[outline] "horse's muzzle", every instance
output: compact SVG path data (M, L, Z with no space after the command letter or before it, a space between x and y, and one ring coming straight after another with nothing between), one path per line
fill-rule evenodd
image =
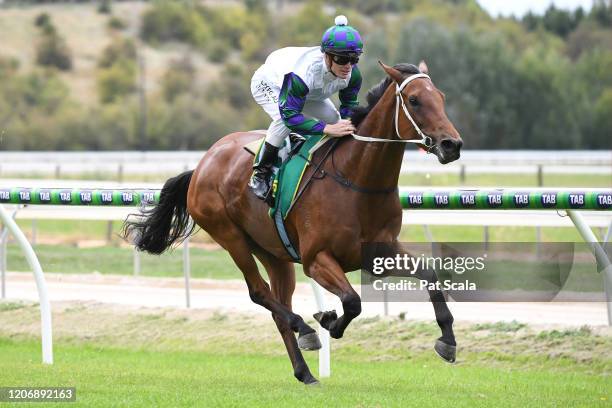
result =
M460 152L463 142L460 138L446 138L441 140L437 146L436 152L438 159L441 164L446 164L452 162L460 158Z

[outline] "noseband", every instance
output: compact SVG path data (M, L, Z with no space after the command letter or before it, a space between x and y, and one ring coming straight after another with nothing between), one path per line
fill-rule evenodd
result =
M394 121L396 134L399 139L386 139L363 136L352 134L354 139L366 142L387 142L410 143L421 144L428 148L426 152L430 153L435 146L432 138L424 133L416 123L412 117L404 101L402 94L403 89L412 81L419 78L431 79L427 74L419 73L407 77L400 85L396 84L396 104ZM399 113L400 105L405 115L411 123L421 139L414 139L408 140L401 138L399 130Z

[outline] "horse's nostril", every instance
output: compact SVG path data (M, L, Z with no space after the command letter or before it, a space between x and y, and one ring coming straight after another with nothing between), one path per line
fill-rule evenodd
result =
M463 142L452 139L445 139L440 142L440 146L444 151L449 152L455 151L459 150Z

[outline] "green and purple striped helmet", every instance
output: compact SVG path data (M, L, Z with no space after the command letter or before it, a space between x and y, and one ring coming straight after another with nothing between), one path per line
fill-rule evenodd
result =
M350 56L357 56L363 52L363 43L360 35L358 31L352 27L348 25L348 20L344 15L340 15L335 18L335 25L331 27L323 34L321 46L321 51L325 53Z

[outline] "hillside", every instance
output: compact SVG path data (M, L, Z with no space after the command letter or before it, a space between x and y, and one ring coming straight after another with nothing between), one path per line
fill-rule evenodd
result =
M364 0L340 0L331 5L320 0L166 1L49 2L42 0L24 2L6 1L0 6L0 125L3 132L0 150L78 149L203 149L231 131L266 127L270 118L251 100L250 77L271 50L290 45L316 45L337 14L345 14L366 40L365 52L359 64L364 81L360 98L364 102L366 91L384 77L377 60L389 63L427 61L435 84L446 94L446 113L466 139L466 148L609 149L612 125L612 6L602 0L596 0L592 10L566 11L550 7L543 16L528 15L521 19L491 17L473 0L387 0L381 3ZM109 9L101 12L100 5L107 4Z
M30 71L35 65L35 43L39 35L34 23L36 17L43 13L47 13L58 28L59 33L65 38L73 56L73 71L59 74L71 90L71 96L82 102L93 104L97 99L96 77L98 60L104 49L118 36L130 38L137 40L143 11L150 5L140 1L114 3L112 10L114 16L118 16L128 25L124 30L116 31L109 29L108 23L111 16L97 12L97 3L66 3L0 8L0 37L2 41L0 56L14 58L18 61L23 71ZM147 92L158 92L160 79L171 61L182 58L185 53L189 54L203 81L214 81L217 77L220 67L207 61L202 55L179 43L156 47L140 42L146 63L147 85Z

